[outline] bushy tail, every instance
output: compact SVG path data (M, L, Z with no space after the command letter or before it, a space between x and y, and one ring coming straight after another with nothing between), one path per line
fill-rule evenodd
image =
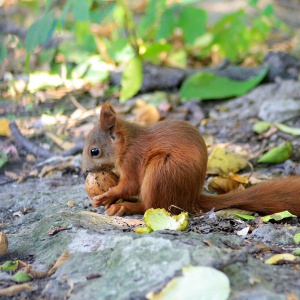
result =
M196 206L196 210L205 212L215 208L216 211L221 209L230 208L237 208L257 212L264 214L270 214L286 210L293 214L300 216L300 176L292 176L284 178L269 181L256 185L248 189L236 191L221 195L211 195L201 194L200 199Z

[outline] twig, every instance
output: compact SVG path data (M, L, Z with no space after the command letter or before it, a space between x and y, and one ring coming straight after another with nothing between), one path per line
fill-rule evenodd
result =
M25 137L22 135L17 126L15 122L11 122L9 126L11 131L11 133L18 147L20 148L24 147L28 152L36 156L37 157L41 157L48 158L59 155L62 156L69 156L77 154L81 152L82 152L84 143L83 142L76 145L72 148L66 151L64 151L60 153L55 153L41 148L30 141Z
M69 97L74 106L78 109L82 111L87 111L87 110L84 106L80 104L76 98L71 94L69 94Z
M37 146L23 136L19 130L15 122L11 122L9 126L11 133L16 143L20 148L23 147L29 152L38 157L44 157L48 158L55 155L53 152L43 149Z

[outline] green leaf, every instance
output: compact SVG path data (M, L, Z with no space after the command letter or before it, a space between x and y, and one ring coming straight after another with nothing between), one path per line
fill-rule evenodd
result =
M295 234L293 238L295 243L298 244L300 243L300 233L296 233L298 234Z
M296 217L298 216L294 215L287 211L283 211L283 212L276 213L262 217L263 222L267 222L272 219L276 221L279 221L285 218Z
M91 5L90 1L86 1L70 0L72 12L76 20L82 22L91 20L90 19L89 13L90 3Z
M294 128L284 124L280 123L276 123L275 125L279 130L288 134L294 135L296 136L300 135L300 128Z
M300 248L298 248L294 250L292 254L297 255L295 256L300 256Z
M6 57L7 55L7 50L3 42L3 40L0 35L0 45L1 43L0 48L0 63L2 63Z
M152 230L148 227L140 227L136 229L135 232L141 234L146 234L151 232L154 230Z
M120 102L123 102L133 96L139 91L142 84L143 78L142 61L140 57L139 56L135 56L130 60L128 61L126 66L123 72L121 83L120 100Z
M162 18L163 22L160 22L160 26L157 31L155 39L157 40L164 39L168 39L171 35L176 26L176 22L174 9L171 7L170 9L166 9L163 14L161 20Z
M193 299L202 300L213 299L224 300L228 299L230 292L230 283L228 277L222 272L210 267L203 266L199 267L190 266L182 268L183 276L172 279L162 291L157 294L150 293L147 298L151 300L155 300L184 299Z
M87 21L77 21L75 24L75 32L78 42L83 43L83 42L85 38L89 33L90 29L90 23Z
M156 24L157 24L161 21L161 17L163 13L165 10L166 4L166 0L150 0L148 3L146 12L144 16L141 19L138 26L138 32L141 37L148 39L155 30Z
M273 149L269 151L260 158L258 159L258 163L281 163L287 160L291 156L292 152L292 145L290 142L280 146L276 147Z
M54 18L53 20L52 14L49 12L36 22L31 25L28 30L26 35L25 42L25 47L27 52L32 52L36 46L37 46L46 42L50 39L51 35L50 34L53 30Z
M7 271L7 272L11 271L15 271L18 267L18 262L19 264L18 260L14 261L7 261L3 264L1 268L3 271Z
M256 122L253 127L253 131L258 134L261 134L269 130L272 125L272 123L263 121L258 121L260 122Z
M124 62L129 60L135 56L135 53L132 47L129 43L128 39L124 38L120 38L120 39L108 43L108 51L111 58L117 62Z
M173 216L168 212L164 209L155 209L151 208L153 209L148 209L145 213L143 219L144 220L147 227L154 231L159 230L169 229L172 230L185 230L188 224L188 214L187 212L183 212L178 215Z
M183 84L180 90L180 96L184 99L182 100L187 100L195 98L199 98L200 100L217 99L222 99L242 95L248 92L256 86L265 76L268 70L267 67L259 74L248 80L244 81L237 81L223 77L215 75L210 73L202 72L197 73L189 77Z
M8 163L8 157L6 153L0 149L0 169L7 161Z
M267 16L268 17L273 16L274 14L274 8L272 4L268 4L268 6L267 4L263 11L263 15Z
M242 214L235 214L232 216L236 217L246 220L253 220L256 218L254 216Z
M148 47L146 49L145 53L144 53L141 55L143 59L148 59L155 62L160 62L160 59L158 55L163 52L169 52L172 48L173 47L169 44L157 42L158 43L153 43Z
M94 84L107 80L109 76L109 72L108 70L103 68L104 63L103 62L101 63L97 63L90 65L84 77L87 80L91 83Z
M13 276L12 277L16 282L21 283L27 282L33 279L32 278L29 274L28 274L21 271L18 272Z
M179 27L181 27L183 31L183 35L185 40L187 44L193 44L198 37L204 34L206 30L206 26L207 16L206 12L202 9L190 6L186 6L181 10L178 23Z

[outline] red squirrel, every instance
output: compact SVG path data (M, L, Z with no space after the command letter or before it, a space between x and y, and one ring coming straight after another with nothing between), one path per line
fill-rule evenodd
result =
M205 143L201 135L197 129L187 122L173 119L159 122L153 126L144 126L126 121L117 114L109 104L103 104L100 114L100 122L91 130L86 139L82 159L82 168L84 172L117 169L120 175L119 183L101 195L95 196L92 200L93 206L104 206L108 215L143 214L148 208L167 208L172 205L176 206L190 213L205 212L214 208L218 210L233 207L268 214L286 210L300 217L300 176L293 176L281 179L276 179L259 184L244 190L240 190L221 195L211 195L201 194L206 174L207 160L207 151ZM119 204L113 203L119 199L125 199L138 195L140 199L138 203L125 202Z

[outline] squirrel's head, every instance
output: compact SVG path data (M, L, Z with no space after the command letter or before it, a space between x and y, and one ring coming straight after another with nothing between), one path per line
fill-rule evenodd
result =
M100 122L90 131L85 140L82 158L82 169L84 173L100 171L100 170L109 171L114 168L115 160L115 143L116 137L115 133L117 118L116 114L112 107L108 104L103 104L100 114Z

